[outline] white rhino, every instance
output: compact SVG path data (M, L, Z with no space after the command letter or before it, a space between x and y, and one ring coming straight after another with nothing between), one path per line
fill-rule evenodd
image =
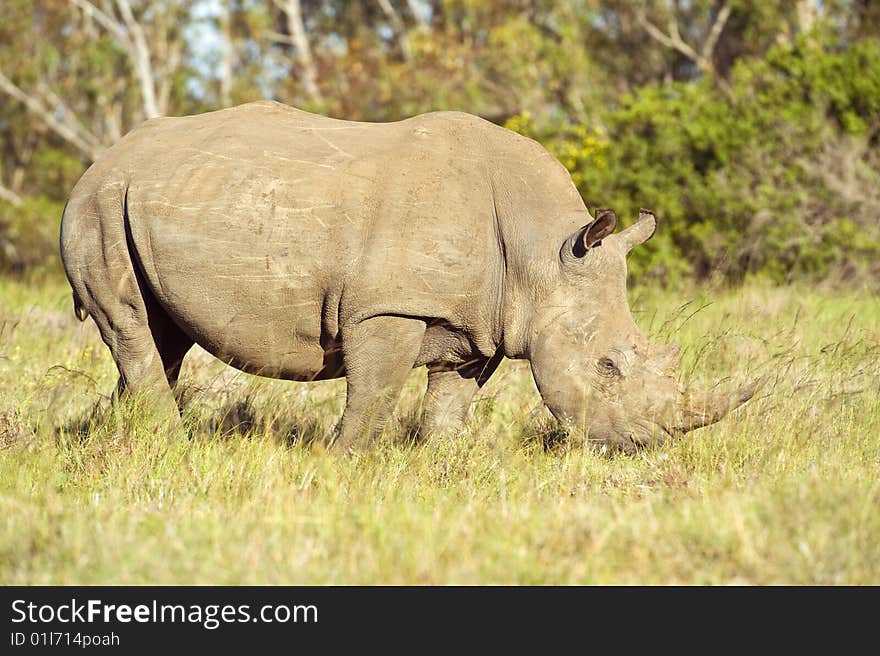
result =
M93 318L119 369L119 392L144 392L171 416L178 416L174 390L184 356L195 342L230 365L255 374L300 381L347 377L347 402L335 439L343 449L367 443L382 429L410 369L427 365L428 383L421 426L424 433L455 432L464 422L470 401L504 357L529 360L539 392L551 412L587 440L630 449L713 422L754 393L754 386L726 395L688 394L675 385L676 348L651 346L634 323L626 300L626 252L653 235L657 220L645 210L634 225L614 235L616 216L610 209L590 215L565 168L536 142L463 112L437 112L387 124L359 123L317 116L273 102L258 102L196 116L152 119L134 130L92 164L73 190L62 218L61 253L79 319Z

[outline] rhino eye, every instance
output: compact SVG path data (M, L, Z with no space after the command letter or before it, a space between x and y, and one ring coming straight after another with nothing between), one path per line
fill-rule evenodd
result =
M615 363L608 357L603 357L598 360L597 365L600 373L610 376L620 376L621 374L619 369Z

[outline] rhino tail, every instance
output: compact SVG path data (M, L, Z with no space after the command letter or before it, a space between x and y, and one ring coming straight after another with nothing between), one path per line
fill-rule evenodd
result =
M81 300L74 290L73 294L74 312L79 321L83 322L88 318L89 314L88 310L84 306Z

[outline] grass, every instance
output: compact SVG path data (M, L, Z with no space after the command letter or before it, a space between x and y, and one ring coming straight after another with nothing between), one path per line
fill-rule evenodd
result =
M552 444L553 433L524 363L505 362L476 403L470 432L459 439L416 444L407 441L425 382L424 371L414 372L387 440L352 458L329 453L308 438L331 429L344 404L344 382L303 384L263 380L230 370L200 351L189 355L184 369L190 437L162 434L138 417L137 408L110 408L108 396L116 380L115 368L91 321L81 325L74 319L68 289L62 283L26 284L0 279L0 584L300 583L479 583L586 584L880 583L880 299L865 293L751 286L738 291L632 292L630 300L639 323L651 336L683 345L685 377L702 382L772 373L763 394L718 424L692 433L669 447L627 456Z

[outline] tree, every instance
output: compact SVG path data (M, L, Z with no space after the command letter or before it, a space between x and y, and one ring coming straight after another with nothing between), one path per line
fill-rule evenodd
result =
M0 91L22 104L31 115L90 160L115 141L132 125L167 112L185 47L180 22L187 3L181 1L143 1L134 6L130 0L105 1L101 7L89 0L70 0L67 9L14 1L13 12L37 37L32 48L40 50L29 65L7 75L0 66ZM126 83L132 78L138 82L139 104L136 108L130 105L132 98ZM46 39L47 32L59 35L57 39Z

